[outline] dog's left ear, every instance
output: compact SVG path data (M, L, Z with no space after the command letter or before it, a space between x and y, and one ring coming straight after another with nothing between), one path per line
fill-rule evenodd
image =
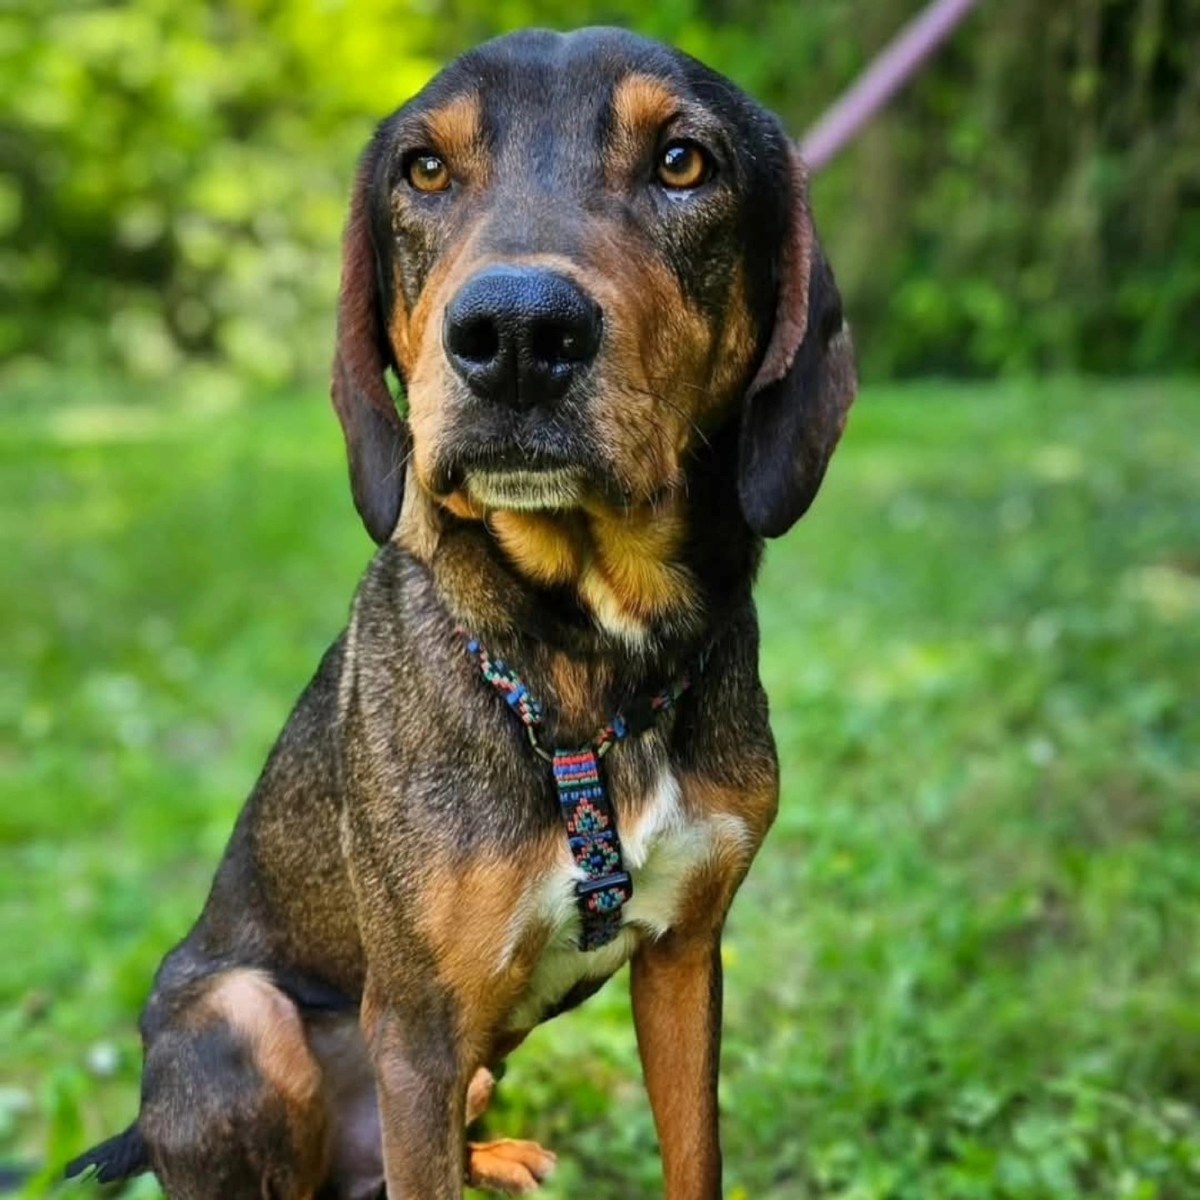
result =
M789 148L789 212L786 232L780 248L776 308L773 327L764 358L746 393L740 434L738 488L742 512L751 529L765 538L781 536L805 513L815 498L858 388L853 348L834 277L817 240L809 206L807 169L794 146Z
M392 358L385 331L384 292L372 229L371 197L379 156L376 141L364 156L358 170L344 242L337 328L337 346L333 367L332 398L345 435L354 503L372 539L381 544L389 539L398 521L404 488L405 467L411 442L408 427L399 414L384 374Z

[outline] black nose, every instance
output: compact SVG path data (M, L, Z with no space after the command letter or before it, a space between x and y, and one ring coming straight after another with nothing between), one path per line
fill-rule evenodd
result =
M465 283L447 307L443 327L443 344L450 363L475 394L484 399L524 409L559 399L571 382L594 358L601 338L601 312L597 304L569 279L546 269L494 267L484 270Z

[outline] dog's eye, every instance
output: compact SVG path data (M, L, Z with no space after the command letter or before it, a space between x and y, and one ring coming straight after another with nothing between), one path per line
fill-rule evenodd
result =
M426 151L420 151L409 159L405 169L406 178L412 187L421 192L432 193L443 191L449 187L451 180L450 170L444 160L436 154Z
M687 190L698 188L710 178L712 173L712 162L707 152L697 143L678 139L668 144L661 153L657 167L658 180L668 189Z

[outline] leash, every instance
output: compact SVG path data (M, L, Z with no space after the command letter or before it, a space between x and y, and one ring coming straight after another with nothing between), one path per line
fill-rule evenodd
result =
M834 102L801 139L800 154L813 172L819 170L853 139L888 101L917 74L925 62L977 4L979 0L932 0L925 9L910 21L874 59L840 98Z
M707 650L670 687L636 698L624 707L582 747L546 749L539 736L545 709L517 673L502 659L493 657L477 639L465 633L467 649L487 682L499 693L523 725L535 754L551 765L562 817L573 860L586 876L576 882L576 903L583 924L578 947L585 952L605 946L617 936L622 926L622 911L633 895L632 878L624 868L614 806L606 788L600 761L617 743L649 730L663 713L671 711L705 667Z

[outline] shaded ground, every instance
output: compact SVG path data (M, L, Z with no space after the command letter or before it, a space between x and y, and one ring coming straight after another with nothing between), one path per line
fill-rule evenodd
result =
M727 1029L723 1087L728 1194L734 1198L1180 1200L1200 1194L1200 387L1190 383L1066 384L876 389L863 397L815 512L769 555L761 589L767 679L784 763L785 795L780 821L735 908L727 939ZM82 405L43 395L14 396L0 436L8 587L0 599L8 645L3 700L17 731L2 752L7 795L0 813L0 1161L63 1159L92 1136L119 1128L134 1114L138 1057L134 1019L158 960L195 915L235 813L290 705L342 620L369 546L350 509L339 437L321 396L265 398L249 406L148 407L116 390ZM549 1195L621 1200L660 1195L653 1131L638 1075L623 980L584 1008L537 1033L513 1061L491 1127L552 1144L563 1163Z

